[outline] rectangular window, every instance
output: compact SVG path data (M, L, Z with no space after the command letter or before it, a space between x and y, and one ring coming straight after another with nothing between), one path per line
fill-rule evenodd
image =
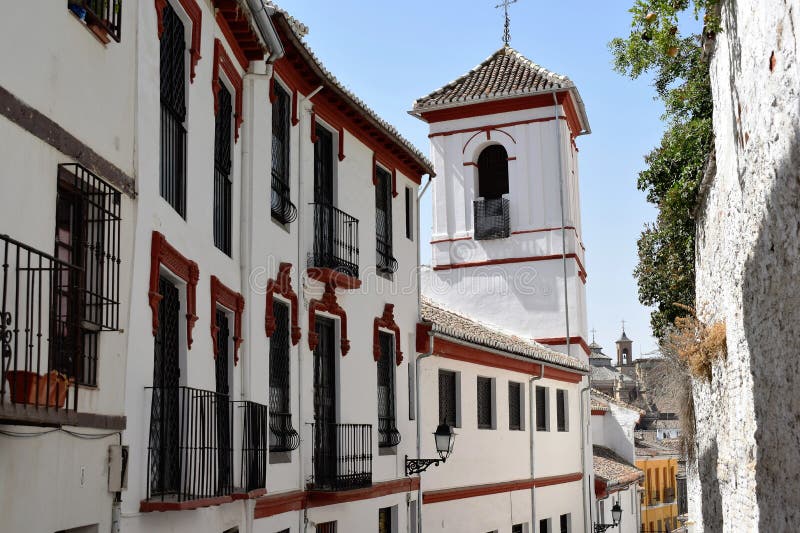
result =
M539 521L539 533L551 533L550 524L550 519L543 519Z
M536 417L537 431L549 431L549 409L548 388L539 386L536 386Z
M570 533L571 522L570 518L570 514L561 514L560 517L560 533Z
M272 105L272 146L271 179L272 186L271 197L271 213L273 218L281 224L288 224L295 220L297 215L297 210L290 200L290 176L289 172L290 150L290 114L291 98L288 92L276 82L274 86L275 100Z
M121 26L122 0L68 0L68 9L74 13L105 45L113 38L116 42L120 42L121 36Z
M393 525L392 521L393 507L388 507L379 509L378 524L378 533L393 533Z
M413 241L414 237L414 215L413 192L412 188L406 187L405 190L405 226L406 238Z
M292 426L290 402L290 341L289 306L283 302L273 300L273 314L275 321L275 330L270 338L269 349L269 402L270 452L283 452L295 449L300 440Z
M407 366L408 376L408 398L409 400L408 405L409 409L408 412L409 420L416 420L416 415L415 409L416 407L416 400L415 396L416 392L415 386L416 376L416 368L414 362L410 362Z
M520 383L513 382L509 382L509 389L508 393L509 397L509 430L519 430L523 429L522 424L522 387Z
M523 533L523 524L516 524L512 526L512 533Z
M492 379L485 377L477 377L477 424L479 429L493 429L492 396Z
M185 60L185 26L169 2L165 2L162 18L163 30L160 41L160 94L161 114L160 145L160 194L181 216L185 218L186 188L186 102L185 87L186 83Z
M214 177L214 197L213 201L214 235L215 246L227 255L231 256L232 225L231 143L232 101L230 92L222 84L217 94L218 109L215 122Z
M316 525L316 533L337 533L337 522L333 521L331 522L321 523Z
M394 335L381 331L379 337L380 357L377 365L378 399L378 417L379 447L389 447L396 446L400 440L400 435L396 428L395 409L394 341Z
M383 274L393 274L397 269L397 260L393 257L392 240L392 178L390 173L378 166L375 170L377 181L375 192L376 216L376 236L377 270Z
M447 424L454 428L457 424L457 413L456 376L455 372L443 370L439 370L439 421Z
M556 393L557 399L557 431L562 432L568 431L568 411L567 390L557 389Z

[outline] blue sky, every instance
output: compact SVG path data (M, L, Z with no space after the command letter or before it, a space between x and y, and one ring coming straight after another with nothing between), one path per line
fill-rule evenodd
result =
M561 0L557 1L521 0L512 6L511 45L530 59L551 70L572 77L584 99L593 134L579 138L584 242L587 248L587 292L590 328L597 329L597 341L612 355L623 317L637 356L656 348L649 325L649 310L638 302L636 283L632 275L637 260L636 241L644 223L654 219L656 211L636 188L637 172L643 168L643 156L657 144L665 127L660 119L663 107L655 100L648 80L631 81L612 71L608 40L629 33L631 0ZM427 155L428 151L427 125L407 114L413 101L465 73L502 46L502 10L493 8L499 1L451 0L407 0L400 2L356 0L282 0L279 5L310 27L307 42L332 73ZM430 192L422 205L422 243L428 243L430 233ZM428 262L430 248L423 244L423 262Z

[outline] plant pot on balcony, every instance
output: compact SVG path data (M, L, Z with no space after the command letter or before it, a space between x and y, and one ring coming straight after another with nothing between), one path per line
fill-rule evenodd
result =
M74 380L54 370L42 376L30 371L7 371L5 376L9 383L9 390L12 402L24 404L37 404L42 406L64 408L68 391Z

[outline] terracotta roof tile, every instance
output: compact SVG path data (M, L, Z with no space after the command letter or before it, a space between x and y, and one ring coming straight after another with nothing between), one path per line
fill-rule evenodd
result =
M551 349L530 339L503 332L499 327L493 325L481 323L476 320L443 308L440 304L423 296L421 303L421 314L423 319L432 323L433 331L453 338L505 352L582 371L588 370L588 365L576 358Z
M593 468L595 477L600 480L606 483L607 488L622 486L637 482L644 479L644 472L633 465L624 459L611 449L604 446L593 445Z
M591 397L592 404L593 406L595 401L603 403L607 407L610 402L620 407L637 412L641 415L647 414L644 411L630 404L618 400L604 393L597 389L593 388L591 390Z

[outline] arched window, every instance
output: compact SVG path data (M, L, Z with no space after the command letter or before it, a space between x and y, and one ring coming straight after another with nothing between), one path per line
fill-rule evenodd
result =
M478 187L479 197L489 199L501 198L503 194L507 194L509 190L508 165L508 153L502 145L490 145L482 151L478 159Z

